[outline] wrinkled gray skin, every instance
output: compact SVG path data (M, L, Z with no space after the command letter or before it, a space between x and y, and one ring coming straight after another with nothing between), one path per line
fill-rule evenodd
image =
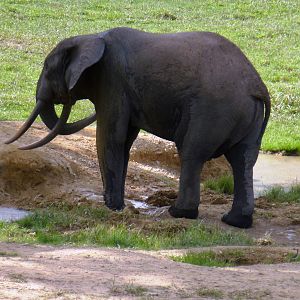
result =
M124 187L130 148L140 129L176 143L181 162L181 172L178 199L168 212L174 217L197 218L200 195L199 187L200 173L204 162L224 154L232 167L234 178L234 198L232 208L222 219L225 223L238 227L245 228L251 227L254 207L253 184L253 169L270 112L270 102L267 89L254 68L238 47L223 37L210 32L196 32L169 34L153 34L126 28L117 28L99 34L74 37L61 41L47 57L37 87L37 99L48 104L40 114L47 126L52 129L58 120L52 108L53 103L72 104L81 99L89 99L95 105L97 121L97 148L104 189L104 197L106 205L113 210L121 210L124 206ZM67 134L72 131L59 133Z

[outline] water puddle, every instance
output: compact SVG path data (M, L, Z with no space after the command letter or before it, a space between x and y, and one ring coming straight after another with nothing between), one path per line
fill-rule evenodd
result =
M300 245L300 241L299 232L294 226L294 228L288 227L287 229L283 230L279 227L275 227L277 228L270 228L265 234L266 238L272 240L273 236L274 238L274 240L277 241L279 240L281 244L287 244L291 245L298 246Z
M7 222L14 221L22 219L31 214L31 213L27 211L14 208L0 207L0 221L5 221Z
M287 188L291 185L296 183L300 183L300 157L294 156L285 156L264 154L260 154L258 158L257 162L254 168L254 192L256 197L260 195L263 191L268 189L274 186L279 185Z
M284 232L284 233L286 237L289 241L291 241L295 240L296 236L296 231L292 229L289 229Z
M139 209L148 209L151 207L146 203L141 201L128 199L126 200L131 203L134 207L134 208Z
M104 200L103 195L94 191L86 189L78 188L77 191L80 195L88 200L93 201L99 202L103 202Z
M167 209L169 207L158 207L151 205L148 204L142 201L135 200L129 199L125 199L129 202L137 209L139 209L141 214L143 214L151 216L155 216L157 217L164 213Z

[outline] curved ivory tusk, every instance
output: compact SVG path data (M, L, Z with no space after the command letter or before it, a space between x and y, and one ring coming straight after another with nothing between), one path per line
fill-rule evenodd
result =
M11 138L4 142L5 144L9 144L15 141L21 137L30 127L37 117L42 109L45 105L45 103L41 101L37 101L36 105L33 110L31 114L26 121L21 127L15 135Z
M59 134L61 130L65 125L67 121L71 111L71 108L72 106L68 104L69 105L64 105L63 108L61 115L56 124L50 133L45 137L41 140L25 146L19 147L20 150L28 150L40 147L48 143L52 140Z
M87 117L73 123L66 123L59 133L61 135L67 135L75 133L79 131L89 125L95 121L96 121L96 115L95 113ZM54 105L53 103L49 102L43 107L43 108L40 113L40 116L43 122L49 129L50 130L52 130L58 121L58 117L55 110Z
M91 124L96 121L96 113L94 113L89 116L81 120L77 121L73 123L69 123L65 124L65 125L60 132L61 135L67 135L75 133L90 125Z

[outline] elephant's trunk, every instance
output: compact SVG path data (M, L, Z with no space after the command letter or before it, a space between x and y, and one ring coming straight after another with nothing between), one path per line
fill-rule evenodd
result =
M63 108L61 115L57 122L49 134L41 140L25 146L19 147L19 149L24 150L28 150L40 147L48 143L56 137L64 127L65 126L67 121L70 114L72 105L68 104L69 105L64 105Z

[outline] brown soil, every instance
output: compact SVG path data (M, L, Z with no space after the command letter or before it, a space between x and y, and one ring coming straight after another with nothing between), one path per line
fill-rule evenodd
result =
M172 172L179 172L180 168L180 163L179 158L176 147L173 142L166 141L152 135L145 133L140 133L138 138L135 142L132 148L131 153L131 160L134 161L139 162L156 167L165 169ZM224 175L230 172L230 165L224 157L220 157L220 158L213 160L207 162L204 167L201 174L201 179L204 180Z
M21 245L0 243L0 250L4 253L0 257L0 299L221 299L299 299L300 271L300 264L290 263L270 265L259 265L219 268L204 267L174 262L168 256L181 254L185 251L174 250L155 252L102 248L79 248ZM220 247L214 251L224 251Z
M95 299L108 298L123 299L142 298L173 299L185 297L198 298L203 296L203 288L212 294L205 297L213 299L213 290L220 290L225 299L298 299L299 293L300 273L299 264L282 264L274 266L255 266L218 269L179 264L166 259L163 254L115 249L85 249L42 247L35 247L1 243L0 251L17 252L17 256L0 256L0 299L76 299L81 298ZM15 122L1 122L0 135L0 199L0 205L29 209L40 207L47 207L63 201L73 205L84 202L94 205L103 205L102 197L101 178L98 167L95 143L95 130L90 128L71 136L56 138L53 142L42 148L31 151L20 151L13 145L3 145L3 141L12 135L20 124ZM175 148L172 144L142 132L133 146L126 184L126 201L131 212L144 213L148 209L134 209L128 199L145 201L160 208L154 208L153 219L141 224L144 230L153 229L157 217L169 218L166 205L170 205L176 197L180 166ZM245 232L257 239L260 245L279 245L299 247L300 239L300 205L270 204L264 198L257 199L254 226ZM227 229L238 230L220 222L221 215L230 209L233 197L220 195L204 189L201 193L200 217L206 223L213 223ZM218 176L229 172L230 169L224 157L207 163L202 175L202 179ZM38 139L45 134L45 128L36 124L16 145L28 143ZM170 230L182 230L186 225L186 220L179 220Z

